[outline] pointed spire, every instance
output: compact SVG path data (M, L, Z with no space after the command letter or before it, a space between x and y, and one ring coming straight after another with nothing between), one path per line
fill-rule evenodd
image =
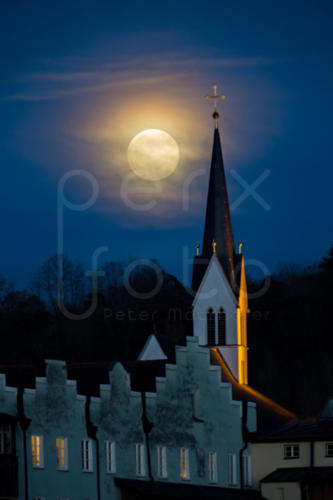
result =
M214 240L216 244L216 253L231 284L234 279L234 246L231 221L227 190L220 137L217 126L214 131L214 138L211 165L206 212L203 246L202 257L210 258L213 252L212 243ZM216 122L218 118L213 116Z

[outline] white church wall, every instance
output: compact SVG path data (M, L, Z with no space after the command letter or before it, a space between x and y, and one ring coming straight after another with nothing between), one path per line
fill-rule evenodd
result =
M213 255L202 281L193 303L194 308L193 311L194 336L198 337L200 345L207 345L207 311L211 308L215 311L216 330L217 332L217 317L219 308L223 308L226 314L226 344L237 344L237 303L228 281L215 255Z
M224 359L236 380L238 380L239 376L239 372L238 371L239 367L238 352L238 348L236 347L230 346L218 346L218 349L221 353Z

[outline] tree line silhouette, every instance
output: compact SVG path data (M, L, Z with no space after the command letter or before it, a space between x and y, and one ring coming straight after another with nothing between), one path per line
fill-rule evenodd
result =
M98 279L98 297L96 311L86 319L79 321L67 318L59 308L57 297L59 284L58 279L57 256L46 260L35 273L27 290L19 290L5 278L0 275L0 322L1 336L0 365L36 364L40 366L45 358L64 359L69 362L97 361L111 361L117 359L134 359L148 333L156 333L178 344L184 344L186 335L192 335L191 305L194 298L177 278L169 274L154 260L151 265L139 265L124 279L129 262L107 262L102 267L103 274ZM248 288L252 297L249 302L250 312L248 318L249 368L249 384L301 416L316 415L328 397L333 397L333 247L319 264L306 267L293 264L286 265L270 278L270 286L264 294L254 293L263 286L261 282L248 279ZM80 314L88 308L91 300L91 284L81 265L63 256L63 289L65 307L74 314Z

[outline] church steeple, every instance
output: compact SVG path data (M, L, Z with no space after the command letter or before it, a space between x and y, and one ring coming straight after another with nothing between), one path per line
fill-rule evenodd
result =
M214 114L215 126L207 202L202 254L199 256L199 245L196 246L197 254L194 259L192 289L196 292L193 304L193 324L194 336L198 337L200 345L208 346L219 351L234 376L240 384L247 384L247 332L246 321L248 310L248 303L244 259L241 250L243 244L239 244L238 255L235 254L228 197L223 160L222 149L218 125L219 115L216 109L216 100L225 96L218 96L215 85L213 96L206 97L214 99ZM239 277L235 281L235 271Z
M197 291L212 254L216 253L221 265L230 284L233 288L235 278L234 265L235 255L230 212L221 143L218 125L219 115L216 109L217 99L224 99L225 95L217 95L216 88L214 85L214 96L205 96L214 100L214 110L213 117L215 124L211 163L205 222L204 234L202 252L201 256L197 255L194 260L192 286L193 290Z
M202 257L209 259L213 252L212 244L215 240L216 248L216 253L231 284L233 283L234 277L234 246L231 221L228 197L223 160L219 130L216 125L214 132L214 137L210 173L206 212ZM215 111L213 116L217 125L218 115Z

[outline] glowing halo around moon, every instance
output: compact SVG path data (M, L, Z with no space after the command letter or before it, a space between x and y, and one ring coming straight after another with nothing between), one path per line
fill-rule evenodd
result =
M147 129L137 134L129 143L127 155L130 166L134 173L142 179L154 181L160 180L165 178L172 174L177 168L179 161L179 148L175 140L165 131L157 129Z

